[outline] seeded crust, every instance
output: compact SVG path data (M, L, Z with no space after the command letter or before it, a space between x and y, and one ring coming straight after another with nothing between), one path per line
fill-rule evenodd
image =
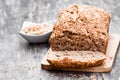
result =
M73 51L79 51L84 50L97 51L101 52L106 53L106 51L108 40L108 35L110 20L110 14L106 11L103 9L88 5L79 5L75 4L61 10L58 15L58 19L54 26L54 28L51 36L49 42L50 40L50 46L53 51L66 51L64 50Z
M86 51L53 51L49 53L48 53L47 57L47 61L53 66L59 68L88 68L102 65L105 59L105 54L100 52Z

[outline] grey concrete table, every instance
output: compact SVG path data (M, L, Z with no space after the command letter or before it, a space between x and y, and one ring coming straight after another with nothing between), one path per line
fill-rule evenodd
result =
M40 63L43 58L49 47L48 43L36 44L31 44L29 43L21 37L18 33L20 30L22 26L23 21L41 22L50 21L54 19L57 19L57 14L60 9L74 3L85 4L89 4L104 8L109 12L111 13L112 18L110 26L110 33L116 33L120 34L120 0L0 0L0 80L120 80L120 48L118 51L117 57L115 63L111 72L107 73L92 73L72 72L56 71L52 71L42 70L40 64Z

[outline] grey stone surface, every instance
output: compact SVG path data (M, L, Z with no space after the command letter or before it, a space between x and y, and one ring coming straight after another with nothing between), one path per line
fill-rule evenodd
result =
M42 22L49 21L57 18L58 11L62 8L74 3L83 4L88 4L104 8L109 12L110 12L112 17L110 27L110 33L116 33L120 34L120 0L0 0L0 80L120 80L120 48L118 51L117 57L115 61L115 63L111 72L107 73L92 73L72 72L56 71L52 71L42 70L40 64L40 63L43 58L49 47L48 43L36 44L31 44L29 43L21 37L18 33L20 30L22 26L23 21Z

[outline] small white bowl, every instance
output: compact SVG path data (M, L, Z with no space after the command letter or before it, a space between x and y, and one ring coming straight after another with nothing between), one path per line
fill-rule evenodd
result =
M36 23L34 23L25 21L23 24L21 31L19 33L21 36L29 42L32 43L42 43L48 41L53 29L50 30L42 34L27 34L24 32L23 31L24 28L27 27L38 24ZM51 22L45 22L43 23L49 25L53 24L53 21L49 21ZM54 21L55 23L55 20ZM53 27L52 26L52 28L53 28Z

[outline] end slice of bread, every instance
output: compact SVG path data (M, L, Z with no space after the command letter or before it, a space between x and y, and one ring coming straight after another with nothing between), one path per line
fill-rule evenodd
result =
M86 51L50 51L49 53L48 51L47 60L52 66L59 68L88 68L102 65L105 59L105 54L100 52Z

